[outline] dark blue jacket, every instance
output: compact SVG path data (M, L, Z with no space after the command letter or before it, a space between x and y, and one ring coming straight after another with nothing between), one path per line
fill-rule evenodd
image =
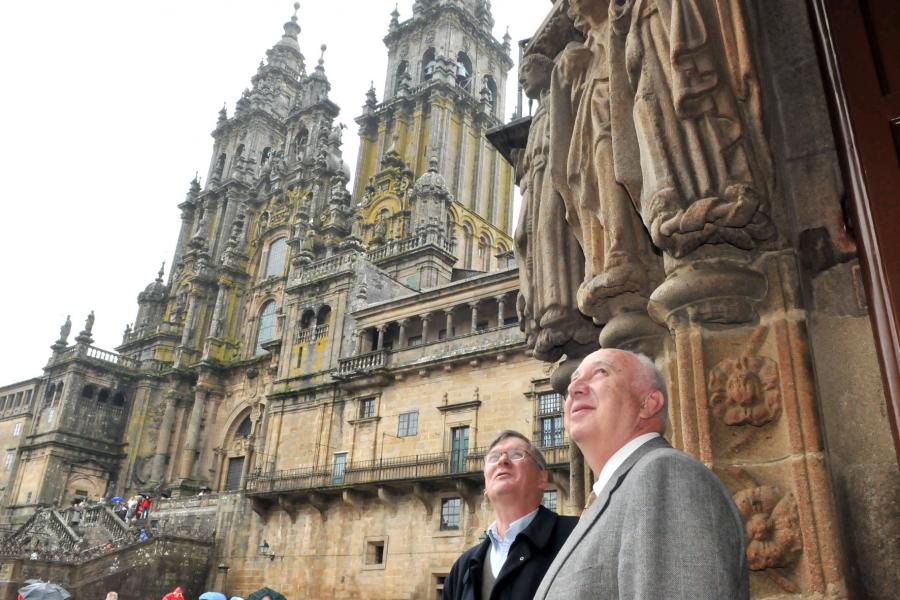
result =
M560 516L541 506L533 521L517 536L511 547L506 561L497 576L490 599L481 599L482 569L491 544L489 539L466 551L454 564L444 583L442 600L525 600L533 597L545 573L578 521L577 517Z

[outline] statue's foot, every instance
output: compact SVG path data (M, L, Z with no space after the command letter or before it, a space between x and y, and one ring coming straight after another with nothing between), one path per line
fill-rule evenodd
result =
M628 293L640 293L646 285L647 277L647 270L640 262L632 259L626 259L615 263L608 261L605 270L580 286L577 293L578 308L585 314L596 318L600 315L608 312L606 305L609 299Z

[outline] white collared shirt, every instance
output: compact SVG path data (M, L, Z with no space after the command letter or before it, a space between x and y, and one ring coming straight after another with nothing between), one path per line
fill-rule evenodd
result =
M509 551L518 534L528 527L534 519L539 509L539 508L512 522L506 532L505 536L500 536L497 526L496 521L491 524L487 530L487 534L491 542L490 557L490 563L492 572L495 578L497 577L507 559Z
M629 441L613 454L603 467L597 479L593 485L593 491L598 497L615 472L627 459L632 454L645 443L661 435L656 432L650 432L639 436Z

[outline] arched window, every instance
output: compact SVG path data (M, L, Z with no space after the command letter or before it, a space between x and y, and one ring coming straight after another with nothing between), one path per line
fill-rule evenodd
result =
M270 158L272 153L271 147L265 147L261 154L261 158L260 165L262 166L266 164Z
M286 238L282 237L275 240L269 244L268 253L264 277L266 278L275 276L279 277L283 275L286 259Z
M273 339L275 334L276 314L276 307L274 301L269 301L263 307L259 315L256 343L255 346L255 355L260 355L266 352L262 347L263 344Z
M236 431L236 436L246 438L251 435L251 429L252 425L250 417L248 416L241 422Z
M109 398L110 394L110 390L105 388L100 390L97 399L98 403L106 403Z
M471 60L465 52L460 51L457 56L456 67L456 72L455 76L457 85L465 89L470 92L472 92L473 69Z
M492 76L488 75L485 75L482 80L482 84L483 88L487 90L487 98L491 106L493 107L497 105L497 86Z
M327 323L330 316L331 310L330 306L324 305L319 309L316 321L317 326L323 325Z
M473 237L473 232L471 227L467 222L463 226L463 268L468 269L472 269L473 249L474 244Z
M311 309L306 309L303 313L301 317L300 325L301 329L306 329L312 326L314 319L315 321L316 316L315 312Z
M245 144L241 144L237 147L236 151L235 158L239 158L243 156L245 149Z
M434 48L430 48L423 54L422 65L422 81L427 81L432 78L436 67L435 50Z
M490 255L489 251L490 245L486 236L481 236L479 240L478 249L479 265L483 271L489 271Z
M302 160L305 155L309 137L309 132L306 127L302 127L294 138L292 145L292 154L296 160Z
M95 389L93 385L88 384L83 387L81 394L82 397L88 399L92 399L95 393Z
M125 402L125 398L124 393L118 392L113 395L112 401L112 405L118 407L123 407Z
M409 64L407 60L402 60L399 64L396 73L394 85L394 93L396 94L399 90L402 83L408 72Z

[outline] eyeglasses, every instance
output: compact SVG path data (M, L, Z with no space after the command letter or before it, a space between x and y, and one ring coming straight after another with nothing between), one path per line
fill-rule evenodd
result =
M500 460L504 453L511 462L520 462L530 455L527 451L516 448L506 451L498 452L496 451L488 453L485 457L485 462L490 465L497 464Z

